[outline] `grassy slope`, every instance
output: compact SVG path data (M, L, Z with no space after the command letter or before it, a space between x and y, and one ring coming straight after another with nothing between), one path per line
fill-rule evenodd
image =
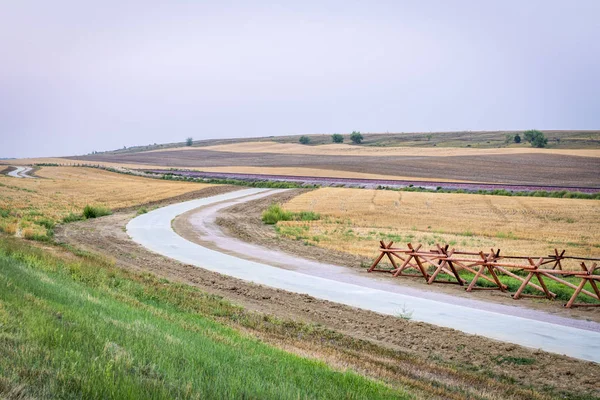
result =
M512 135L519 133L523 138L523 131L460 131L458 132L380 133L363 133L364 139L362 145L383 147L392 146L404 146L427 147L435 146L444 147L468 147L485 148L498 147L531 146L524 142L520 145L505 143L506 135ZM572 130L568 131L543 131L549 140L548 147L555 148L562 148L585 149L600 148L600 131L583 131ZM211 139L194 141L193 147L201 147L244 142L252 142L269 140L281 143L298 143L300 135L289 135L285 136L273 136L253 138ZM104 152L107 153L118 154L171 148L185 146L185 142L175 142L162 144L153 144L145 146L135 146L128 148ZM331 134L310 134L310 145L328 144L332 143ZM344 143L350 143L349 134L344 134Z
M230 398L405 398L410 396L350 372L338 372L319 362L306 359L281 351L214 321L211 316L235 312L237 307L187 286L175 284L149 276L135 276L87 259L76 259L68 262L11 238L1 237L0 242L0 395L17 396L76 398L170 398L175 397Z

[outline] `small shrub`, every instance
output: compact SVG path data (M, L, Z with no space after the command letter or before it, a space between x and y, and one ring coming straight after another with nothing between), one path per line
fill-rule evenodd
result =
M88 205L84 207L83 215L86 219L102 217L103 216L110 215L112 212L108 208L100 206L92 206Z
M262 213L262 220L265 224L269 224L273 225L280 221L288 221L292 219L291 213L287 212L281 208L280 204L272 204L269 208Z
M332 142L335 143L343 143L344 139L343 135L339 134L333 134L332 137Z
M299 143L306 145L308 145L309 144L311 139L307 136L304 135L299 138Z
M64 223L69 223L83 220L85 219L83 215L81 214L76 214L71 212L61 220Z
M518 134L516 134L513 139L516 144L521 143L521 136Z
M320 214L309 211L304 211L296 213L292 212L286 211L278 204L272 204L269 208L262 213L262 220L265 224L269 224L273 225L280 221L309 221L318 220L321 218Z
M358 131L353 131L350 136L351 141L356 144L358 144L362 143L363 138L362 134Z
M146 213L148 212L147 208L143 207L139 209L138 208L137 215L141 215Z

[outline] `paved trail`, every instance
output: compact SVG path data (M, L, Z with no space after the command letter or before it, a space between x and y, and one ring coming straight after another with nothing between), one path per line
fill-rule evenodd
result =
M176 216L200 207L228 206L237 201L247 201L278 192L264 189L247 189L212 197L189 201L161 208L134 218L127 226L127 230L132 239L153 251L179 261L252 282L299 293L305 293L318 298L395 316L405 310L411 310L413 319L503 341L592 361L600 362L600 324L557 317L535 311L526 311L518 307L493 305L483 302L430 293L425 292L345 273L332 269L327 272L328 277L318 276L308 260L301 260L293 266L294 270L281 268L261 262L247 260L193 243L181 237L172 230L171 222ZM220 236L214 232L207 235L220 240ZM289 263L287 259L279 258L278 262ZM209 217L207 228L212 224Z
M28 178L32 179L35 178L27 174L34 168L30 167L16 166L16 169L8 173L9 176L17 178Z

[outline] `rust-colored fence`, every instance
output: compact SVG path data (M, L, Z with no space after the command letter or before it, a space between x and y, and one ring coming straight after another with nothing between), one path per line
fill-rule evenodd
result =
M449 245L437 245L434 249L424 250L421 245L413 246L410 242L405 249L392 247L393 242L385 243L380 240L380 254L367 272L381 272L390 273L395 277L402 276L423 277L428 284L439 283L457 284L464 287L467 292L475 290L498 290L508 293L508 286L501 282L499 274L509 276L521 282L520 286L512 296L515 300L524 297L540 297L550 299L556 298L556 294L548 289L545 279L549 279L575 290L564 307L570 308L576 306L585 307L600 306L598 303L576 303L578 296L584 295L600 301L600 291L596 282L600 282L600 266L596 263L600 258L591 258L566 256L564 250L560 252L556 248L553 254L545 256L520 256L502 255L499 249L486 252L471 252L449 249ZM567 270L563 268L563 262L577 262L579 270ZM384 269L378 266L385 257L392 265L392 269ZM467 282L458 272L466 271L474 275L471 281ZM541 293L541 295L523 294L527 286ZM566 276L579 279L578 286L565 280ZM480 279L486 280L489 286L483 287L477 285ZM593 291L583 289L588 282ZM437 279L442 274L450 280ZM532 282L534 276L539 285ZM521 275L514 273L521 271Z

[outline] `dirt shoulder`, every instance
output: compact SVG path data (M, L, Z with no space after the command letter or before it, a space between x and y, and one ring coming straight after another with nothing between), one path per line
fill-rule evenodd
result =
M177 262L150 252L130 240L125 230L125 224L136 215L134 210L125 210L106 217L73 223L59 227L56 233L57 240L94 253L102 254L114 260L117 266L130 270L148 272L179 282L196 286L211 294L221 296L251 311L274 316L284 320L312 324L334 330L347 340L323 338L306 342L302 333L276 335L264 330L248 329L250 333L286 349L302 354L320 358L344 368L349 366L370 376L383 378L418 388L424 398L441 397L447 398L447 392L435 392L435 385L448 385L458 391L450 398L544 398L526 388L542 393L551 388L560 392L571 393L575 390L599 396L600 365L499 342L449 329L379 314L317 299L308 296L257 285ZM196 192L195 197L206 197L234 189L230 187L216 186ZM349 348L347 339L358 341L359 345ZM261 229L255 232L246 230L244 234L256 237ZM181 200L170 199L161 205ZM425 381L435 383L418 386ZM284 195L295 195L289 191Z

